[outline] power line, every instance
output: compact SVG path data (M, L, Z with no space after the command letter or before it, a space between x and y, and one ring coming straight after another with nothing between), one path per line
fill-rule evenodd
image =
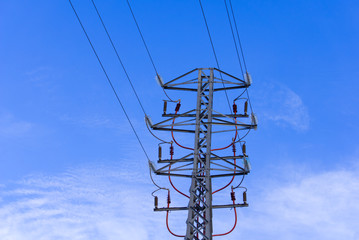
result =
M128 0L127 1L127 3L130 10L132 16L134 20L140 35L143 43L145 47L151 62L154 69L156 73L157 75L158 73L158 72L152 57L150 52L147 46L146 42L144 38L141 30L134 14L130 4Z
M69 2L72 8L81 27L98 61L104 74L105 74L107 80L112 90L115 95L117 100L121 107L133 131L143 151L147 158L149 162L150 161L149 157L132 123L120 99L108 75L96 51L84 27L71 1L72 0L69 0Z
M117 58L121 65L130 84L135 95L142 110L145 116L146 115L147 115L143 106L136 91L130 78L122 61L114 44L110 35L102 18L98 10L94 1L95 0L91 0L93 5L100 20L103 27L110 42L114 51L115 51Z
M203 7L201 1L202 0L199 0L199 2L201 9L204 20L206 27L210 42L217 66L218 69L220 69L220 68L217 56L215 50L214 46L210 32L206 18ZM220 72L219 71L223 86L225 90L225 93L229 109L232 114L232 109L230 103L226 88L225 89L225 85L223 81L222 73Z
M235 27L238 40L241 52L244 65L246 71L247 73L247 68L245 60L242 46L241 41L240 39L238 30L236 21L235 16L233 9L231 0L229 0L231 10L232 14L232 15L234 22Z
M149 172L150 178L152 182L158 189L168 190L169 189L160 186L155 182L152 176L152 170L151 168L152 164L146 151L134 127L122 103L110 79L98 55L86 31L74 7L71 1L72 0L68 0L76 16L79 23L80 23L81 27L84 32L89 43L106 77L110 86L114 93L131 127L148 161L149 167ZM134 93L135 91L133 87Z
M129 0L127 0L127 4L128 6L135 23L142 40L142 41L144 45L151 62L157 77L160 78L160 76L158 72L155 64L151 54L144 38L141 30L135 16L131 6L129 2ZM168 95L163 87L162 88L164 93L170 101L174 102Z
M91 0L98 16L106 33L111 44L116 54L117 58L121 65L129 82L141 108L145 116L147 116L147 115L144 108L142 103L138 95L130 78L122 61L118 53L117 49L114 44L111 37L103 20L94 1L95 0ZM151 130L147 127L147 128L151 134L152 135L159 140L163 142L167 142L159 138L153 134ZM146 124L147 125L147 121Z
M247 76L248 74L248 72L245 59L243 50L240 38L238 29L234 12L231 0L229 0L232 16L234 23L237 37L240 48L243 61L246 73ZM247 87L246 89L246 93L249 103L251 111L253 112L253 110L251 100L249 96L249 92ZM237 56L238 54L238 48L237 50ZM227 13L228 13L228 9L227 9ZM224 0L225 2L226 3L226 0ZM227 6L226 4L226 8L227 8ZM242 70L242 65L241 68Z
M241 71L243 77L244 79L244 74L242 64L239 53L237 45L237 41L236 41L233 29L232 22L230 17L228 8L227 4L227 0L224 0L225 8L226 6L226 11L228 19L229 22L232 35L232 36L234 43L236 51L236 53L239 63Z

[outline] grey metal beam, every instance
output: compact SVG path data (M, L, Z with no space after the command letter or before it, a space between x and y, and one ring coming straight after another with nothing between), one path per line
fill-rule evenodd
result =
M159 163L168 163L185 162L193 162L193 158L182 158L180 159L166 159L156 161ZM243 155L240 155L236 156L232 156L218 157L220 156L215 157L211 157L210 160L220 160L227 159L225 160L238 159L242 159L243 157Z
M232 208L238 208L247 207L249 206L248 203L243 203L241 204L236 204L218 205L212 205L212 208L215 209ZM188 207L170 207L168 208L165 207L161 208L154 208L154 211L158 212L167 211L179 211L188 210Z
M225 114L226 117L233 118L247 118L250 116L247 114ZM180 116L177 114L172 114L168 113L166 114L162 114L162 117L171 117ZM193 114L181 114L180 117L194 117L197 115ZM223 117L223 115L219 114L212 114L212 117L218 118L219 117Z

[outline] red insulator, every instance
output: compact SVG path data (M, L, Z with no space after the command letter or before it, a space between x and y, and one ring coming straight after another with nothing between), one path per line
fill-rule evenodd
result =
M233 105L233 111L235 115L237 112L237 106L234 102Z
M235 192L232 191L230 194L231 196L231 200L234 201L236 200L235 196Z
M170 155L173 156L174 154L174 148L172 144L171 143L170 150Z
M246 192L247 191L243 192L243 202L246 203L247 203L247 197Z
M175 111L178 112L181 106L181 103L179 101L176 106Z
M154 205L157 210L158 207L158 198L156 195L154 198Z
M168 190L167 203L168 204L172 203L171 202L170 193Z
M248 101L246 101L244 105L244 114L247 115L248 105Z
M235 153L236 153L236 146L234 142L232 145L232 152Z

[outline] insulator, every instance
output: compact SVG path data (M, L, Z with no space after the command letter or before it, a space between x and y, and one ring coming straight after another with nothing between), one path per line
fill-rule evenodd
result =
M156 171L156 167L155 169L153 162L149 161L148 162L149 166L152 171L155 172Z
M244 114L247 115L248 107L248 101L246 101L244 105Z
M256 116L252 111L251 115L251 119L253 127L255 130L257 129L258 121Z
M155 208L158 208L158 198L156 195L154 198L154 204Z
M236 153L236 146L234 142L232 145L232 149L233 153Z
M178 112L179 111L181 106L180 102L178 102L175 109L175 112Z
M231 196L231 200L234 201L236 200L235 196L235 192L232 191L230 194Z
M243 193L243 202L246 203L247 203L247 195L245 190Z
M237 111L237 106L234 102L233 104L233 111L236 115Z
M174 154L174 148L172 144L170 147L170 155L173 156Z
M243 155L246 156L246 145L247 144L243 143L242 148Z
M164 101L163 111L165 115L166 114L167 108L167 101Z
M169 204L171 203L170 192L168 192L167 201L168 205Z
M244 163L244 166L245 170L250 171L251 170L251 166L248 158L247 156L243 159Z
M163 81L162 77L158 74L156 76L156 80L158 84L159 84L162 88L164 84Z
M147 122L148 126L149 124L151 128L153 125L153 123L151 119L147 114L145 117L146 124Z
M162 158L162 148L159 144L158 153L158 157L160 161Z
M252 84L252 80L251 76L247 71L245 77L245 78L247 86L250 86Z

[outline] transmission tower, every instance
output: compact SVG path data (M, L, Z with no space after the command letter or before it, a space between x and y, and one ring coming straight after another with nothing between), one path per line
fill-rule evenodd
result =
M190 153L180 158L173 159L173 148L171 143L171 159L161 159L162 155L160 151L158 163L162 165L158 170L152 165L153 172L158 175L166 175L170 178L175 177L191 178L191 183L188 195L180 193L190 198L187 207L169 207L170 199L167 207L159 208L155 198L155 211L176 211L183 210L188 212L185 235L177 236L189 240L210 240L214 237L212 219L212 210L219 208L228 208L247 207L246 196L246 191L243 192L243 203L235 203L235 195L232 186L232 203L227 205L212 205L212 198L213 194L212 183L212 178L232 177L231 184L235 175L247 175L250 171L246 147L238 136L241 130L248 131L257 127L257 120L254 114L247 114L248 102L244 102L243 111L239 114L235 102L245 98L234 99L233 113L223 114L213 109L214 93L216 92L240 89L246 90L251 84L249 73L246 80L240 79L215 68L197 68L178 77L166 83L158 76L161 86L165 89L196 92L196 108L182 113L178 114L181 104L177 103L175 113L167 113L167 102L164 103L164 112L162 116L168 119L155 124L149 121L150 126L154 130L170 131L176 144L191 151ZM213 134L235 131L235 138L231 139L230 144L222 148L212 149ZM173 136L174 132L194 133L194 148L181 146ZM233 150L234 156L223 156L214 152L229 148L231 145ZM241 154L236 155L236 142L242 145ZM220 128L217 132L215 128Z
M146 118L146 124L154 130L171 131L173 141L166 142L153 135L163 143L170 143L170 159L162 159L161 147L159 147L159 163L164 165L157 169L152 164L140 139L95 49L71 1L68 0L82 29L99 63L101 68L137 139L149 162L151 169L158 175L167 175L173 188L182 195L188 197L189 201L187 207L170 207L170 192L168 188L167 207L158 208L158 199L155 195L155 211L167 211L166 223L168 229L175 237L182 237L186 240L211 240L216 236L223 236L233 231L237 222L236 208L248 206L246 199L246 188L240 186L244 178L250 171L250 167L245 144L242 140L251 129L257 129L257 120L253 112L247 114L249 98L247 89L251 84L251 79L246 68L245 81L220 70L216 54L215 56L218 68L197 68L164 84L158 73L129 3L127 2L160 83L169 101L174 102L166 93L165 89L196 92L196 108L178 115L181 104L178 100L174 113L167 113L167 99L164 103L164 112L162 116L168 119L154 125L147 115L122 62L94 2L92 2L120 63L134 92ZM234 226L229 232L221 234L213 234L212 210L221 208L233 208L236 216ZM233 113L224 114L213 109L214 93L224 91L229 105L227 91L243 89L242 93L233 100ZM178 211L183 210L188 212L186 224L186 235L175 235L168 227L168 211ZM232 187L231 196L232 204L222 205L212 205L213 194L222 190L229 186L237 175L243 175L242 179L236 187ZM226 147L212 149L212 135L225 132L235 131L235 136ZM194 147L185 147L178 143L174 137L174 132L194 133ZM192 179L188 195L178 190L171 181L171 177L182 177ZM232 177L229 183L220 189L213 191L212 186L212 178ZM173 159L173 142L179 146L192 152L178 159ZM236 203L234 188L243 188L243 203ZM222 156L213 152L227 149L232 146L233 156ZM242 114L238 112L236 102L245 100ZM241 145L241 155L236 155L236 142ZM152 182L159 188L155 192L164 188L157 185L150 174ZM239 131L248 131L242 136L238 136ZM236 46L238 59L241 65L239 54ZM235 21L232 6L231 7L234 23ZM215 55L214 47L211 39L212 49ZM246 92L247 98L241 96ZM201 4L202 13L205 18L204 12ZM210 39L209 29L205 20ZM174 122L178 119L186 119L180 121ZM243 52L241 48L242 57L244 62ZM237 159L241 160L240 164ZM233 30L231 25L234 40Z

